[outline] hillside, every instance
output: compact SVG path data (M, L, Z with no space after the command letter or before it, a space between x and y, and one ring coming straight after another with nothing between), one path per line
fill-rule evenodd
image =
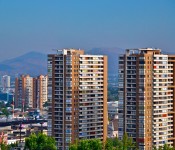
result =
M40 74L46 74L47 72L47 55L42 53L36 52L30 52L21 56L11 59L0 62L0 75L5 74L7 74L13 76L16 74L29 74L32 76L36 76ZM118 58L119 54L123 53L123 49L117 48L94 48L90 50L86 50L86 54L90 54L107 55L108 57L108 69L109 75L117 74L118 62Z
M36 52L30 52L23 55L12 59L6 60L2 62L0 62L0 74L7 74L13 76L16 74L30 74L31 76L35 76L41 74L46 74L47 72L47 58L46 54L44 54Z

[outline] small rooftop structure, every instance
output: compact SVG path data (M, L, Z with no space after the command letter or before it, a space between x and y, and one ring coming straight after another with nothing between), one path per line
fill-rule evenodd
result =
M143 54L148 52L149 51L153 51L157 54L160 54L161 53L161 49L155 48L140 48L134 49L136 48L132 49L126 49L126 53L129 54Z

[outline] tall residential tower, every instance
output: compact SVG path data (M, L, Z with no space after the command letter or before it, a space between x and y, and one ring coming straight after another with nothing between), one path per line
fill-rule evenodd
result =
M136 141L137 145L140 150L152 150L153 146L159 147L166 143L171 146L175 146L175 89L175 55L162 54L160 49L145 48L147 49L128 49L124 55L119 55L119 108L119 138L121 138L125 132Z
M48 77L43 75L41 75L35 78L33 78L33 107L41 110L42 112L43 108L43 103L44 105L46 101L47 103L47 89L48 81Z
M71 143L75 142L76 139L88 138L86 139L94 138L98 138L105 141L107 134L107 57L100 55L85 55L83 50L65 49L57 52L59 54L52 54L48 55L48 100L50 104L49 112L48 125L48 134L54 136L56 140L58 149L61 150L67 150L70 144Z
M19 107L22 108L24 106L28 106L26 107L32 108L33 106L33 78L28 75L21 75L20 77L15 79L15 107Z
M31 77L28 75L21 75L20 77L16 78L15 83L15 107L20 107L22 108L24 106L30 108L36 108L42 111L43 109L43 105L47 100L47 84L48 77L43 75L41 75L35 78Z

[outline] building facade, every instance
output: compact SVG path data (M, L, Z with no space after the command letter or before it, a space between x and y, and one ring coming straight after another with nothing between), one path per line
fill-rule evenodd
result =
M47 76L45 76L41 75L36 78L31 77L28 75L21 75L20 77L16 78L15 83L15 107L19 107L22 108L23 106L23 105L28 107L29 108L36 108L41 110L43 109L43 105L47 100Z
M151 150L153 146L159 147L167 144L171 146L175 146L175 127L174 125L175 121L175 117L174 115L175 111L174 102L175 98L174 94L175 82L175 55L170 55L162 54L160 49L145 48L147 49L128 49L125 54L119 56L119 80L118 78L119 89L119 138L121 138L125 132L136 141L137 145L140 150Z
M5 75L1 77L1 85L3 89L2 89L5 93L9 87L10 89L10 76L6 75Z
M48 78L49 77L42 75L38 76L37 78L33 78L33 108L37 108L41 110L43 110L43 103L44 105L46 101L47 103L47 88L48 82Z
M118 101L110 101L112 102L107 102L108 108L108 118L113 119L114 117L118 117Z
M48 134L54 136L56 140L57 146L59 150L67 150L70 144L70 143L74 143L77 139L88 138L86 139L94 138L98 138L105 141L107 134L107 57L100 55L85 55L83 50L68 49L64 49L57 53L59 54L52 54L48 55L48 101L50 104L48 119Z
M33 78L28 75L21 75L20 77L15 79L15 107L23 108L21 107L25 106L28 106L29 108L33 108Z

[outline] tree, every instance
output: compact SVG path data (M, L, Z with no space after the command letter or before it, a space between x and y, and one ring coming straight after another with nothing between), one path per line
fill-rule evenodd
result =
M48 105L49 105L47 101L43 104L43 107L48 107Z
M113 150L114 144L114 140L110 138L108 138L105 143L105 150Z
M129 136L125 133L122 139L123 140L119 140L116 136L116 138L111 138L106 140L105 146L105 150L125 150L132 149L136 149L136 145L133 141L132 138L128 137Z
M84 139L79 141L78 142L77 140L75 144L71 144L69 148L69 150L102 150L103 148L103 143L98 139Z
M102 150L103 149L103 145L102 141L101 141L98 139L93 139L89 141L89 143L91 150Z
M3 142L1 143L0 144L0 150L11 150L13 148L18 146L18 143L13 143L8 145Z
M8 150L8 148L6 144L2 143L0 145L0 150Z
M122 139L123 140L119 140L118 138L108 138L104 144L103 142L98 139L85 139L77 141L73 144L70 145L69 150L131 150L132 149L136 150L136 145L133 141L132 138L128 137L127 133L126 135L125 133Z
M40 133L37 135L33 133L34 134L32 134L27 138L25 140L25 148L23 149L28 150L56 150L56 146L55 145L56 143L54 138L52 137L50 137L44 134Z
M8 118L10 114L8 110L6 109L8 108L3 108L2 111L3 115L5 115L7 119L8 119Z
M133 139L129 137L128 136L126 132L123 137L121 143L122 141L123 150L127 150L128 148L132 149L130 148L135 148L136 147L134 141L133 143Z

